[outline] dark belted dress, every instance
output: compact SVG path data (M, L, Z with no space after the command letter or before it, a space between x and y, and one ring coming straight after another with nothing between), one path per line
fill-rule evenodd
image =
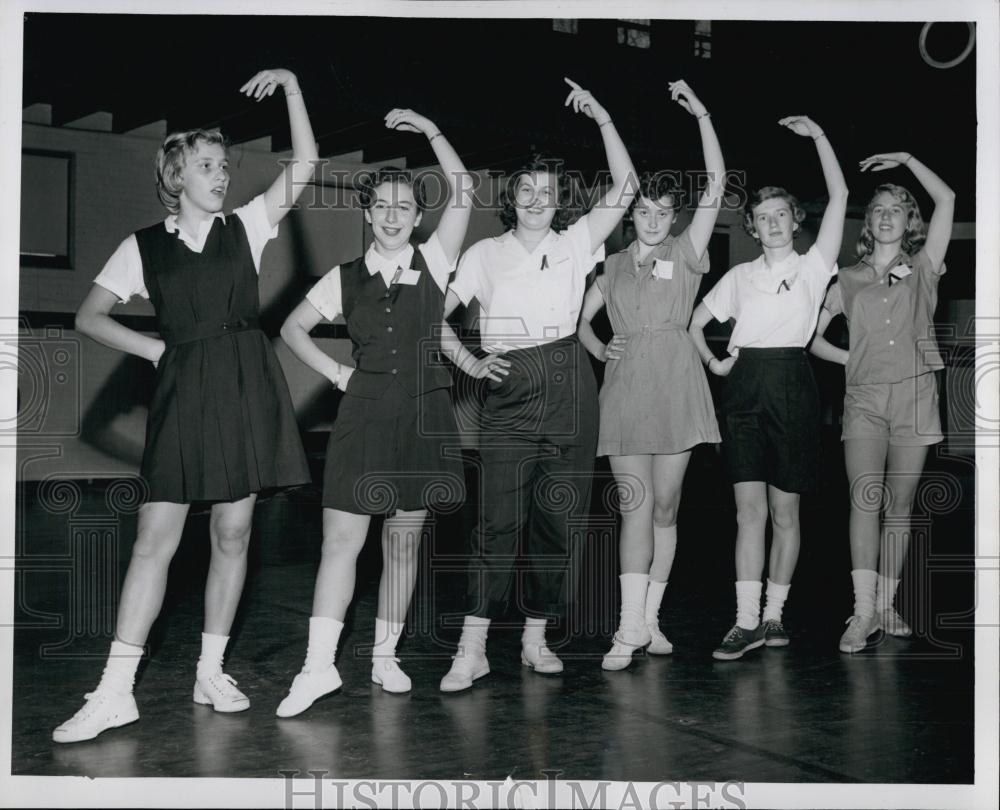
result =
M193 251L160 223L136 233L146 286L166 348L158 364L155 389L149 412L141 472L149 485L149 500L188 503L195 501L231 502L268 488L295 486L311 481L286 380L268 338L259 328L258 278L243 223L238 216L215 219L201 254Z

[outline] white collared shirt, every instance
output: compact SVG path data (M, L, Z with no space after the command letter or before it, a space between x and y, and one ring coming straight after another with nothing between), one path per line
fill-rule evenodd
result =
M837 265L828 266L815 245L805 254L793 253L770 267L762 255L752 261L737 265L727 272L702 300L715 319L724 322L733 317L736 321L728 346L730 354L741 348L805 347L813 335L830 278L837 273Z
M94 281L117 296L123 304L136 295L148 299L149 295L144 283L142 263L136 236L132 234L121 242ZM246 232L255 268L259 274L262 253L267 242L278 235L278 225L271 226L268 220L263 195L259 195L244 206L234 209L232 213L240 218ZM225 223L225 216L221 211L213 216L200 221L198 234L193 237L177 226L177 216L172 214L165 219L163 224L168 233L177 233L180 240L193 252L201 253L215 220L220 217Z
M575 334L588 274L604 257L604 246L592 251L588 218L584 216L563 232L551 231L530 253L509 230L500 236L481 240L470 247L461 259L456 277L450 288L466 306L475 297L482 307L479 326L482 344L487 351L496 352L541 345Z
M326 319L331 321L342 314L342 291L339 264L325 274L308 292L306 298ZM413 245L408 245L397 257L387 258L376 252L374 241L365 254L364 261L370 275L380 274L388 288L397 271L401 268L405 271L411 267L414 251ZM425 243L421 244L419 248L433 279L442 292L446 290L449 276L454 269L454 263L450 263L445 255L435 231Z

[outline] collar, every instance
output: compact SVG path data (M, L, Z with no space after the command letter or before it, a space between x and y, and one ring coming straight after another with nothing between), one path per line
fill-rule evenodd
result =
M653 263L655 260L662 259L669 253L675 238L671 233L664 240L653 247L644 259L640 262L638 258L639 248L639 240L634 240L626 249L632 260L633 265L637 267L645 267Z
M785 289L790 290L798 274L801 255L794 251L773 265L768 265L763 253L750 263L749 278L751 285L762 292L773 294L780 293L783 284Z
M364 261L370 275L373 276L380 273L384 276L391 278L398 268L409 269L412 265L414 249L410 243L403 251L392 258L383 257L375 248L376 243L372 242L365 254Z
M497 238L506 249L516 250L520 251L520 255L526 257L533 256L539 253L544 253L547 246L555 239L559 237L559 233L550 228L541 241L537 244L533 250L529 252L524 246L516 237L512 228Z
M868 268L876 279L880 279L887 275L898 266L908 264L911 257L901 251L894 259L889 262L881 273L869 258L870 254L862 257L856 269L863 269L862 265Z
M225 225L225 214L220 211L215 213L210 217L205 219L200 222L197 235L193 238L177 225L178 216L175 214L168 215L164 222L164 226L167 232L171 234L178 234L179 238L185 243L198 249L203 247L209 232L216 219L221 219Z

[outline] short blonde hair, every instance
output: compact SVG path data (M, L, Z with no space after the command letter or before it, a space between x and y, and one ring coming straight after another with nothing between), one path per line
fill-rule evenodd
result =
M182 189L180 181L180 174L186 164L187 155L196 150L198 142L221 145L225 150L228 146L225 138L218 129L194 129L168 135L157 153L155 161L155 175L157 195L166 209L173 214L179 213L179 199Z

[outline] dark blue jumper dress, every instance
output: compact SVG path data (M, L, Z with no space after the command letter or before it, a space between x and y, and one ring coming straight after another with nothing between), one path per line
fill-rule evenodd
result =
M201 254L193 251L160 223L136 232L145 284L156 313L157 326L166 347L157 367L155 392L150 406L141 471L150 488L149 500L182 503L197 501L233 502L266 488L301 485L311 480L285 378L269 341L259 327L258 278L243 223L238 216L215 218Z
M446 509L459 505L466 499L460 444L450 396L451 376L438 356L445 295L433 278L420 251L414 249L412 267L420 276L415 284L392 283L388 288L380 272L371 275L362 257L340 267L342 309L351 341L356 369L349 379L328 444L323 491L323 506L357 514L390 514L397 510Z

